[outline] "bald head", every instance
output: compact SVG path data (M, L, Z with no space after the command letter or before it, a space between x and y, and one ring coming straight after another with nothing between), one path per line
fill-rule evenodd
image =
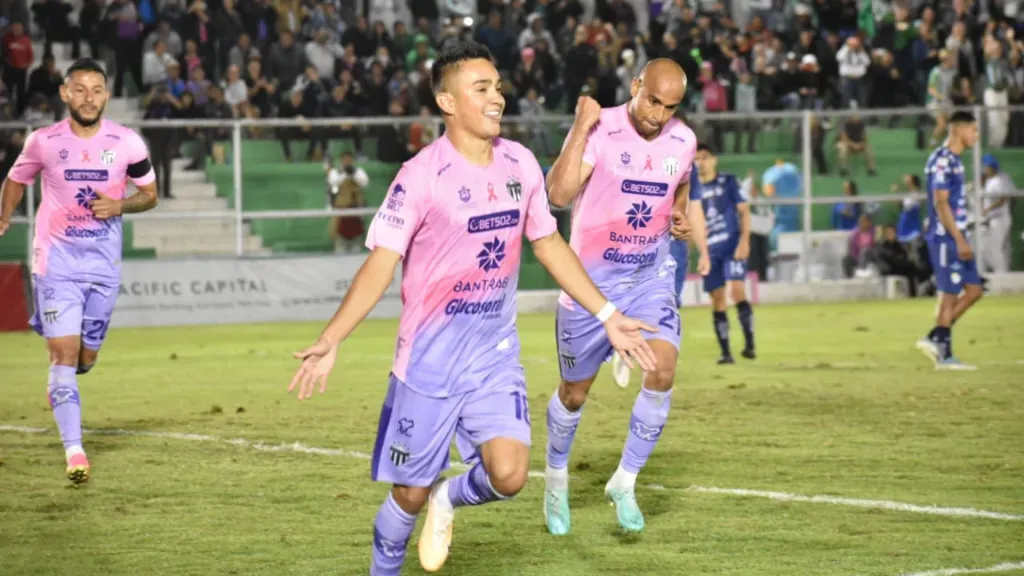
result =
M665 96L676 95L674 102L680 101L685 93L687 82L685 73L679 64L669 58L657 58L648 62L640 72L639 77L644 85L652 89L665 92Z
M631 101L629 107L631 118L635 127L640 135L649 139L655 137L672 117L683 100L687 85L687 80L684 71L675 61L664 58L657 58L648 62L631 84Z

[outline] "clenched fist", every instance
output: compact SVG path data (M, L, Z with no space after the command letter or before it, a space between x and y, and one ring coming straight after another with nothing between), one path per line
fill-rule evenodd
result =
M596 100L587 96L581 96L578 100L575 112L574 128L583 131L588 132L598 123L601 111L601 107Z

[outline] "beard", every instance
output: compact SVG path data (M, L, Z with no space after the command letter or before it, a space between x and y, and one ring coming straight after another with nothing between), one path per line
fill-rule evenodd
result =
M78 110L74 109L69 106L69 114L73 119L77 123L81 126L86 128L91 127L98 123L102 118L102 116L105 106L99 108L95 118L91 119L86 119L80 114Z

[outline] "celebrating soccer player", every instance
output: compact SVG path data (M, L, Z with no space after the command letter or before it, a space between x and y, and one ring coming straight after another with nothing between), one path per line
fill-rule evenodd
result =
M657 326L658 331L647 335L657 360L657 370L646 372L630 421L628 434L620 465L605 487L605 494L615 506L619 523L626 531L641 531L645 523L634 496L635 479L655 447L668 417L681 332L673 275L663 265L669 256L669 239L690 215L691 234L700 244L702 274L708 271L708 255L703 222L691 218L698 211L685 209L689 194L690 173L697 142L693 132L673 116L686 90L686 76L672 60L656 59L648 63L631 85L631 101L621 106L604 110L586 96L578 102L574 126L548 176L550 202L563 207L574 201L571 244L592 277L629 314ZM603 362L610 356L613 347L599 325L571 294L561 294L556 320L561 383L549 402L545 506L544 511L549 532L564 535L570 530L567 460L585 400Z
M508 499L521 490L527 478L531 435L526 386L515 322L517 281L524 232L538 259L558 282L602 326L614 348L649 371L655 368L655 356L640 331L655 329L623 316L590 280L576 255L559 235L547 201L542 172L536 158L522 145L499 137L504 104L500 77L486 48L474 43L455 43L440 51L431 70L432 87L446 126L445 134L403 166L368 232L367 245L371 250L334 318L314 345L295 355L303 361L288 390L299 389L299 399L309 397L318 382L322 393L339 347L390 286L396 265L403 260L402 294L403 304L394 363L380 419L371 470L372 479L394 485L375 518L371 575L399 575L418 512L430 501L418 547L421 566L431 572L439 570L448 556L455 508ZM449 462L449 449L453 436L463 457L473 467L451 480L437 480Z
M720 364L734 364L729 343L729 324L727 313L726 285L733 301L744 333L745 343L742 356L749 359L755 359L753 323L753 310L746 297L745 278L750 246L751 217L749 204L735 175L717 172L717 159L712 150L705 144L700 144L697 149L695 160L700 180L702 203L707 220L708 246L711 257L711 269L703 278L703 290L710 294L712 301L714 330L721 348Z
M31 133L3 185L0 215L0 235L7 230L10 218L29 184L42 172L42 200L37 213L33 250L32 277L34 300L33 328L46 339L50 358L48 398L64 444L68 479L75 484L89 480L90 466L82 446L80 395L76 378L92 369L107 332L119 290L122 243L122 214L146 211L157 205L157 188L145 141L133 130L101 117L108 97L105 71L92 59L79 59L68 70L59 94L69 108L69 118ZM125 195L127 179L133 180L139 191L131 196Z
M967 198L964 189L964 167L960 157L963 152L975 145L978 139L978 129L975 118L970 112L958 111L951 116L947 141L931 154L925 167L928 199L928 225L926 240L940 298L935 326L926 337L918 341L917 347L935 363L937 369L950 370L975 370L975 366L960 362L953 354L951 329L954 323L975 303L982 298L983 292L974 254L964 235L968 222Z
M683 292L689 269L689 239L692 228L687 222L696 222L695 226L703 230L706 226L704 213L700 198L700 182L697 171L691 169L689 197L687 202L682 198L677 199L678 214L674 214L674 220L680 222L672 227L670 234L673 238L669 244L669 257L664 260L665 271L674 275L674 290L676 297L676 307L681 309L683 305ZM617 352L612 359L612 376L617 385L625 389L629 383L631 371ZM686 221L679 216L685 213Z

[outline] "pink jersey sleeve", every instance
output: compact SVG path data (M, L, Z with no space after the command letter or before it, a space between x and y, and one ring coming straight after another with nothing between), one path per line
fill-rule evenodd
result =
M422 223L428 208L431 194L427 180L420 176L420 171L406 164L399 172L392 184L389 194L378 211L370 227L365 244L368 249L385 248L398 253L405 257L414 235Z
M599 122L589 133L582 158L583 162L591 166L595 166L598 153L598 138L597 138ZM573 135L573 131L570 131L563 143L562 151L564 151Z
M128 157L127 168L126 173L136 186L144 186L156 181L155 174L150 161L148 148L145 142L139 134L133 130L127 129Z
M43 162L37 132L30 133L24 146L8 174L8 178L15 182L25 185L30 185L34 183L36 177L43 167Z
M550 210L543 172L534 159L529 169L533 172L530 176L531 180L528 184L528 196L524 231L528 240L532 242L548 236L557 232L557 222ZM528 156L533 159L532 153Z

